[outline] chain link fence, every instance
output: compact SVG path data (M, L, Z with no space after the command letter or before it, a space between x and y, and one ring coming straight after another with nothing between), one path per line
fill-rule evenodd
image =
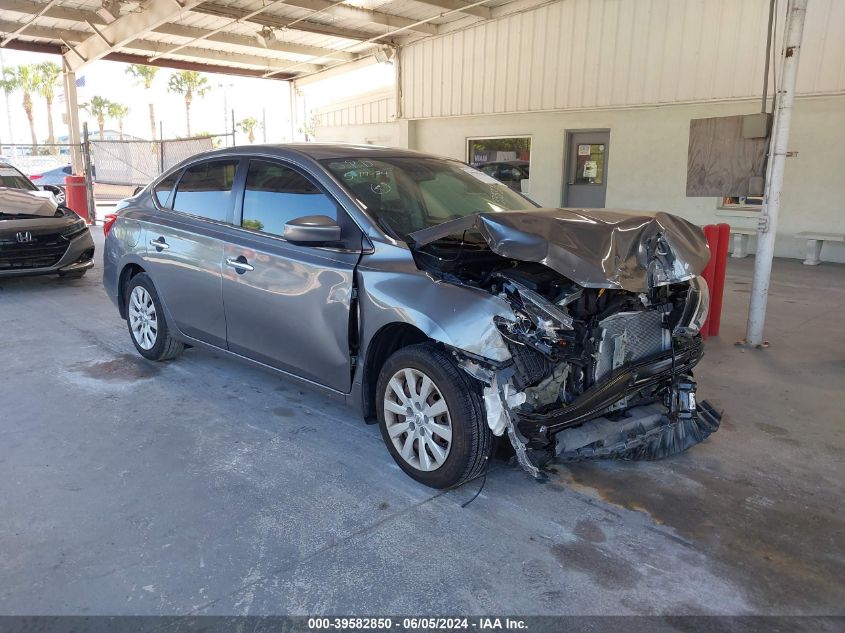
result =
M89 140L95 181L100 184L131 186L145 185L162 173L183 160L198 153L229 145L232 134L219 135L157 141L127 140Z
M196 154L216 148L234 145L234 132L224 134L210 135L181 139L171 139L151 141L135 140L96 140L89 136L87 147L84 142L79 147L83 156L87 155L90 160L93 183L93 192L89 192L89 199L99 202L112 202L130 196L136 187L145 185L176 164ZM3 144L0 148L0 160L13 165L40 187L48 185L65 188L65 177L72 174L71 162L74 146L70 144Z
M40 145L22 144L3 144L0 148L0 160L9 163L28 176L43 176L47 172L60 170L71 163L72 144L44 144ZM43 184L38 182L36 177L35 184ZM60 184L64 184L63 177Z

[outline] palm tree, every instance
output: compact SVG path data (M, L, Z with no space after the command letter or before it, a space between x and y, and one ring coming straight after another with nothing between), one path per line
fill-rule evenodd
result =
M258 120L253 117L248 117L237 123L237 128L248 135L248 139L251 144L255 142L255 137L254 130L258 127L260 127Z
M8 86L12 91L21 90L23 97L22 104L28 120L30 128L32 145L36 148L38 143L34 125L32 93L38 91L39 81L39 73L35 64L21 65L14 68L7 69L4 78L4 86Z
M118 122L119 137L121 141L124 140L123 131L124 120L129 112L129 107L124 104L113 102L109 102L107 108L108 117L114 119Z
M99 129L99 137L101 141L104 140L105 123L105 119L108 114L109 106L111 102L104 98L99 96L94 96L90 101L80 105L81 108L85 110L96 119Z
M55 139L52 108L56 86L58 85L61 74L61 67L55 63L48 60L37 65L38 79L37 91L45 101L47 110L48 124L48 144L55 145ZM51 152L58 155L58 147L51 147Z
M210 90L210 86L206 77L202 76L199 72L185 70L171 75L168 82L168 91L175 93L182 94L185 102L187 136L191 137L190 120L190 109L194 96L203 96Z
M9 78L8 73L6 75L0 76L0 90L2 90L6 97L8 103L8 97L14 90L14 82ZM13 138L9 138L9 142L13 142Z
M131 75L135 78L137 83L143 85L145 90L150 90L159 68L140 64L131 64L126 68L126 73ZM150 99L149 108L149 116L151 136L150 138L153 142L156 137L156 120L155 116L154 103Z

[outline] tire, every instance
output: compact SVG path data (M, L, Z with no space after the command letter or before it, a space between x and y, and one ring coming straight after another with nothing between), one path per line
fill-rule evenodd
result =
M377 382L376 403L378 421L382 436L392 457L404 472L419 482L431 487L441 489L456 486L482 474L493 451L493 436L486 422L480 384L458 367L451 355L432 343L422 343L403 348L391 355L382 368ZM413 383L414 393L408 388ZM418 452L422 446L424 454Z
M130 279L125 292L127 323L131 340L140 354L149 360L162 361L173 359L180 355L184 348L183 344L172 337L169 332L161 302L150 278L146 273L139 273Z
M66 191L64 187L59 186L58 188L59 192L55 194L56 200L58 204L63 206L66 205L67 201Z

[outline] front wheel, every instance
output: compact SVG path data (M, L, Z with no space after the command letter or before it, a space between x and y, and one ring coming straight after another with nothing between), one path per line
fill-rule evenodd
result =
M450 354L430 342L401 348L388 359L380 373L377 385L377 413L381 433L391 455L403 471L423 484L440 489L458 485L481 474L492 451L493 437L485 419L480 384L460 369Z
M161 304L152 281L146 273L140 273L131 278L125 293L127 322L133 343L140 354L148 359L158 361L168 360L177 357L183 350L185 346L170 335Z

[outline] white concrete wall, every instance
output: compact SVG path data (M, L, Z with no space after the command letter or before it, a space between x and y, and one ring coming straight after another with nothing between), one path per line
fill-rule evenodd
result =
M659 210L675 213L700 225L725 221L735 226L755 227L754 212L719 211L717 198L686 198L685 191L689 119L755 112L757 102L666 106L619 110L496 115L401 121L390 124L317 129L319 141L362 142L415 149L464 161L468 137L531 135L531 195L539 204L556 207L562 205L565 133L580 129L610 128L607 207ZM796 101L790 147L799 155L787 161L777 256L804 258L804 244L793 237L796 232L811 230L845 233L845 96L835 97L800 98ZM822 257L825 261L845 262L845 245L830 243L824 246Z
M408 135L410 122L406 120L402 120L389 123L378 123L332 127L316 126L315 131L316 140L320 142L343 143L366 144L405 148L409 147Z

